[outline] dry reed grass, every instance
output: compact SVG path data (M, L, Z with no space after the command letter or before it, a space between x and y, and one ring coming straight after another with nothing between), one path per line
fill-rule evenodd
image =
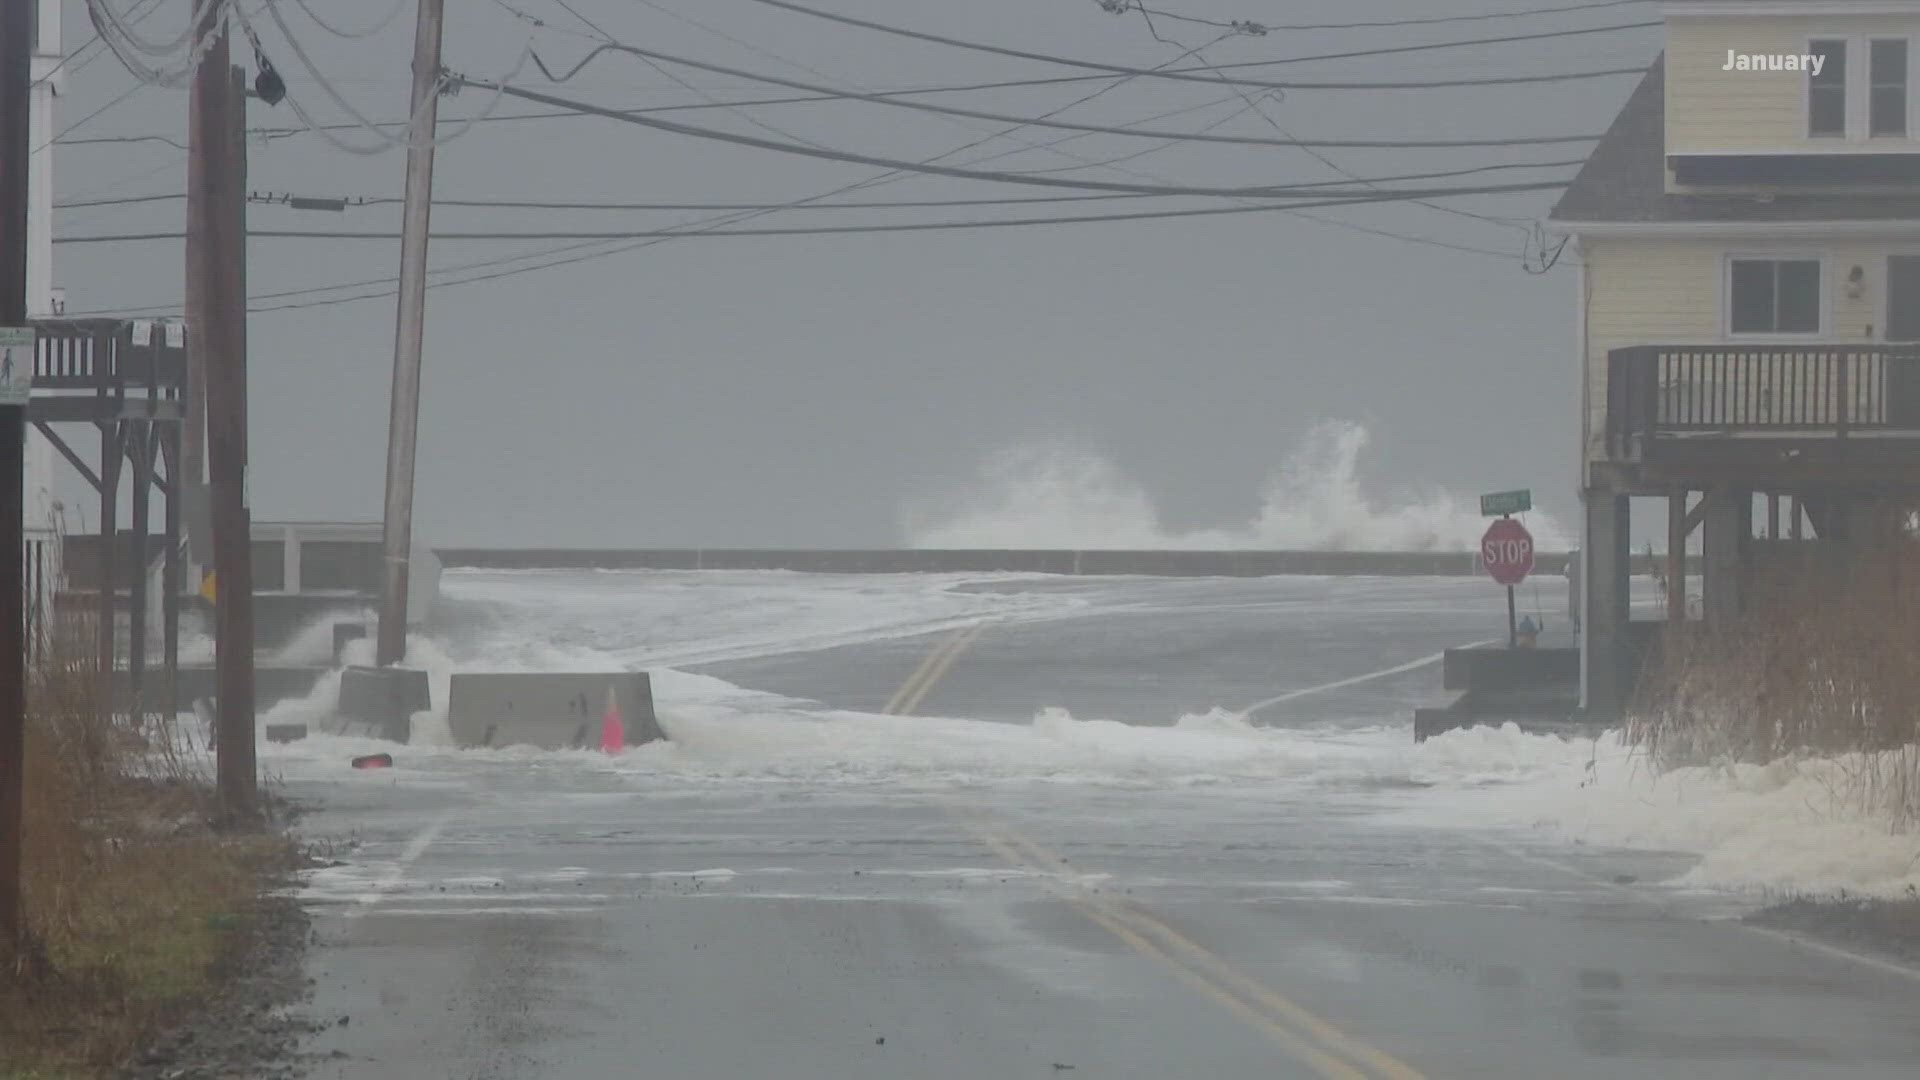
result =
M1626 732L1661 767L1821 758L1836 812L1883 818L1902 828L1920 822L1920 543L1908 528L1888 527L1869 542L1844 549L1832 546L1764 557L1749 581L1747 610L1736 625L1711 632L1694 622L1678 632L1667 631L1646 673Z
M27 750L24 893L30 938L28 953L0 966L0 1080L98 1076L125 1058L148 1034L200 998L243 951L261 892L291 865L292 851L285 836L264 830L217 830L204 760L172 730L171 718L116 713L108 699L108 679L87 657L92 636L84 624L65 623L43 647L32 673Z

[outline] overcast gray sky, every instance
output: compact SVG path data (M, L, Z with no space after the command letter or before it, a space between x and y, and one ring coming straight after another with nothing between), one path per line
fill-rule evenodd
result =
M1029 476L1047 461L1085 487L1134 487L1167 533L1242 529L1261 513L1264 488L1316 425L1336 419L1365 427L1358 481L1375 507L1523 485L1564 522L1574 520L1578 409L1571 259L1541 276L1523 270L1524 228L1551 206L1551 192L1452 198L1446 206L1514 221L1507 225L1411 204L1116 223L931 233L677 240L587 262L429 292L416 531L427 542L479 545L892 545L912 539L908 528L1005 495L1007 473ZM251 318L252 494L256 519L377 519L381 502L394 310L386 298L256 314ZM917 99L1033 117L1111 84L1060 119L1120 126L1189 107L1146 126L1278 138L1413 139L1589 134L1603 130L1634 81L1612 79L1461 89L1287 92L1254 102L1230 88L1146 78L949 94ZM713 142L591 117L481 123L439 151L440 198L787 203L885 172ZM622 42L788 79L870 91L1088 73L904 39L739 0L568 0L579 14ZM1199 22L1108 13L1093 0L804 0L811 6L959 38L1128 66L1162 65L1223 33ZM1049 150L1024 148L1073 133L1028 127L943 160L1002 169L1079 179L1219 187L1340 179L1305 149L1206 145L1091 134ZM1644 66L1658 51L1658 30L1637 30L1236 70L1260 78L1399 81ZM685 123L898 159L926 160L1009 126L843 101L666 114ZM79 143L75 139L158 134L184 142L186 93L149 86L69 131L56 160L61 201L184 191L184 152L162 141ZM1185 61L1219 64L1646 21L1653 6L1639 3L1485 21L1231 36ZM476 78L506 74L528 47L569 66L594 44L559 0L450 0L445 63ZM334 88L370 118L405 116L413 5L370 38L335 37L294 0L277 0L287 27ZM55 271L73 312L178 303L182 248L171 241L60 246ZM251 189L378 198L400 193L405 154L354 155L308 134L252 142ZM1577 0L1163 0L1156 10L1223 22L1352 22L1532 10ZM393 275L398 241L256 239L250 249L254 295ZM637 58L608 54L561 88L525 64L516 83L621 109L705 101ZM1466 149L1324 149L1332 165L1366 177L1583 157L1590 143ZM643 230L706 217L691 211L590 212L439 208L436 230ZM1152 198L1122 202L888 211L787 211L754 226L1033 216L1229 205L1225 200ZM62 211L61 236L177 230L184 202ZM67 128L136 82L109 53L74 67L58 117ZM265 9L252 18L296 98L318 119L345 120ZM868 199L988 198L1056 192L962 179L911 175L861 192ZM397 207L330 214L254 206L252 228L394 230ZM306 0L337 30L375 27L396 0ZM736 77L668 68L714 101L787 95ZM534 251L561 243L438 242L437 267ZM164 38L183 23L187 0L111 0L117 9L158 10L143 29ZM1570 177L1557 168L1432 180L1459 185ZM64 33L70 51L92 35L83 3L71 0ZM443 102L443 117L483 110L491 95L471 88ZM289 108L250 103L254 126L297 126ZM1360 232L1332 221L1490 251L1464 252ZM509 98L494 115L547 110Z

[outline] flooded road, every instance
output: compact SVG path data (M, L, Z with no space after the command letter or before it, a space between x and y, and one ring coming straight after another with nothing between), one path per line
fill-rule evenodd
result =
M446 631L431 664L628 663L654 668L662 722L677 743L622 755L403 748L391 773L354 773L344 762L362 741L324 737L274 750L269 761L338 865L312 872L302 891L315 915L313 1015L336 1022L306 1045L319 1077L1699 1077L1910 1076L1920 1055L1920 980L1739 924L1753 899L1674 883L1692 856L1574 844L1527 827L1477 824L1455 812L1533 782L1580 784L1581 744L1495 732L1411 745L1406 711L1438 685L1431 666L1368 678L1497 629L1505 611L1485 583L1441 580L819 580L800 575L476 575L449 575L457 605L488 616ZM1249 704L1330 683L1340 685L1242 715Z

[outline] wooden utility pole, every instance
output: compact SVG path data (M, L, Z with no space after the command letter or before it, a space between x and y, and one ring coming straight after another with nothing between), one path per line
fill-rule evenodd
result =
M0 405L0 963L10 963L23 941L25 929L21 894L26 702L24 557L23 552L25 405ZM0 0L0 329L25 327L27 316L27 288L31 77L33 0ZM34 364L33 349L14 363Z
M215 586L216 686L215 746L217 791L223 817L231 822L257 817L250 525L245 493L247 437L246 359L244 78L230 66L227 33L214 22L216 6L200 0L195 35L219 34L204 52L194 78L190 108L190 207L187 265L199 311L189 312L188 347L197 351L206 407L206 449Z
M396 663L405 656L415 467L427 259L438 98L440 86L443 0L419 0L416 29L399 289L389 433L383 540L386 575L376 638L376 664L383 667Z

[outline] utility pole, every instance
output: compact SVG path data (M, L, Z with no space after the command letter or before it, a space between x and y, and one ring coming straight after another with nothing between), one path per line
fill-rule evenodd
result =
M189 310L188 345L196 353L206 406L206 451L215 584L216 688L215 746L217 792L223 818L232 823L257 817L250 527L246 502L245 212L244 81L230 65L228 36L212 0L197 0L195 38L218 35L202 53L190 96L190 203L187 269L198 311Z
M25 403L0 405L0 961L12 962L24 940L25 926L21 897L26 701L24 564L23 551ZM0 0L0 330L26 327L27 291L30 125L33 0ZM29 376L35 360L33 347L13 362L26 364Z
M424 328L425 279L441 67L443 0L418 0L399 289L389 433L384 522L385 583L377 629L376 664L384 668L400 661L405 653L421 358Z

